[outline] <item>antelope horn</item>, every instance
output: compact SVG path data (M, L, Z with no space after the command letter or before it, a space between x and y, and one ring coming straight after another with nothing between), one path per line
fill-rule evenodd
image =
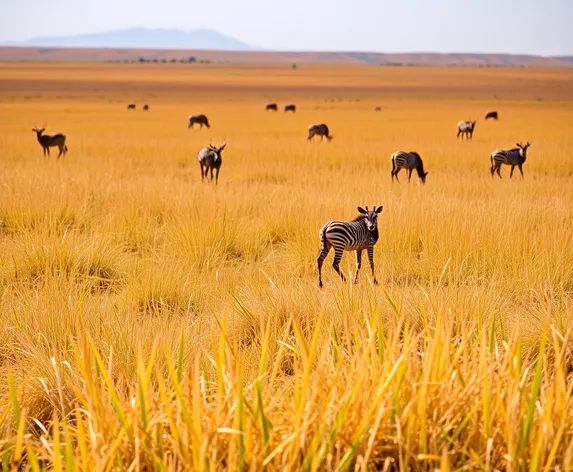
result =
M367 212L369 211L368 208L368 206L365 207L365 208Z

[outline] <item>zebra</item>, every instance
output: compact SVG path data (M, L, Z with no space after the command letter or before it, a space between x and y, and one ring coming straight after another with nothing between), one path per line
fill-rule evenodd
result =
M325 137L330 141L333 137L329 134L329 130L326 124L322 124L316 125L313 124L308 127L308 131L309 135L307 139L309 142L316 135L321 137L321 142L323 139L323 137Z
M195 124L199 124L201 130L204 124L207 128L211 128L209 124L208 119L205 115L201 114L202 115L195 115L189 116L189 121L188 128L193 128Z
M334 221L327 222L321 229L319 233L321 245L321 251L317 260L319 280L319 288L323 287L321 272L323 262L332 247L335 252L333 266L334 270L339 274L344 283L346 279L339 266L344 251L356 251L356 274L354 283L358 283L359 271L361 267L362 255L362 251L366 248L372 271L373 283L378 284L374 270L374 246L379 238L378 223L377 219L383 208L382 206L376 208L376 206L369 212L367 205L365 209L358 207L358 211L360 215L350 222Z
M59 149L59 153L57 157L59 159L62 154L65 155L68 150L66 143L66 137L64 134L60 133L49 135L45 135L41 134L46 130L44 126L41 130L35 127L31 130L36 133L38 141L43 148L43 154L45 158L48 154L48 158L50 155L49 147L53 147L57 146Z
M296 105L292 104L291 104L284 106L284 110L285 112L292 111L293 113L296 112Z
M408 181L410 181L413 170L416 169L421 183L425 183L428 172L424 172L423 162L420 156L417 152L410 152L398 151L391 156L392 168L391 174L393 183L395 177L397 182L399 183L397 175L402 168L406 169L408 172Z
M202 178L202 182L210 170L211 183L213 178L213 170L216 170L215 184L218 184L218 179L220 168L222 164L222 158L221 153L226 146L226 142L223 142L221 146L217 147L210 144L205 148L201 149L198 155L198 159L200 166Z
M266 111L270 111L269 110L273 111L277 111L278 109L277 104L275 103L270 103L266 105Z
M457 136L458 139L461 133L462 141L463 139L465 134L466 139L472 139L473 135L473 134L477 120L473 121L460 121L457 126L458 131Z
M493 178L495 171L501 179L500 169L502 164L511 165L510 178L512 177L515 167L517 166L523 178L524 177L522 167L523 164L526 160L526 156L527 150L530 145L529 140L526 144L516 143L518 147L510 150L497 150L492 153L490 158L491 162L491 166L490 171Z
M498 120L498 112L496 111L491 111L487 113L486 112L485 118L486 120L490 118L495 119L493 120Z

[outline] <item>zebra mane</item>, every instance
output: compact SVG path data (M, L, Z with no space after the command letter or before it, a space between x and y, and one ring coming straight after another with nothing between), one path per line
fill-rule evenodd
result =
M352 220L350 221L355 222L356 222L360 221L364 219L365 215L360 214L357 216Z

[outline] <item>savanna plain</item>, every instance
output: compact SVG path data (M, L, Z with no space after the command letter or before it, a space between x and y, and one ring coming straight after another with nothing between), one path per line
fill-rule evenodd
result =
M97 64L1 63L0 76L0 461L3 470L573 470L573 69L249 65L219 64ZM382 205L375 259L377 286L365 261L358 284L343 283L332 268L332 251L323 266L324 289L318 287L319 228L329 220L351 220L363 206ZM504 166L501 179L491 177L489 155L496 149L510 149L519 141L531 141L523 177ZM391 182L390 154L399 150L419 152L429 173L424 186L400 172L400 184ZM218 185L202 181L196 153L211 141L226 144ZM45 126L49 132L65 132L69 151L65 159L45 158L31 128ZM306 142L310 123L328 123L333 140ZM478 118L472 141L456 140L456 122ZM188 130L187 115L207 114L212 128ZM355 253L345 253L341 267L348 276L355 274ZM489 110L499 111L499 121L483 120ZM296 103L297 113L284 114L282 105ZM279 112L264 112L267 102L278 102Z

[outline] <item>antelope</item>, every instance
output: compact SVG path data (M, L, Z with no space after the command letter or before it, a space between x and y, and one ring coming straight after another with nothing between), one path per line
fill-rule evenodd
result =
M129 110L133 109L134 111L136 108L136 104L131 103L133 104L128 104L127 109Z
M266 105L266 111L270 111L268 110L274 111L278 111L278 108L276 103L271 103Z
M216 170L215 184L218 184L218 177L222 161L221 153L226 146L226 142L224 141L221 146L217 147L210 143L206 148L201 149L198 155L198 160L201 168L202 182L210 170L211 183L213 180L213 170Z
M322 124L316 125L313 124L308 127L309 136L307 137L308 141L311 141L314 136L316 135L321 137L321 141L322 141L324 136L325 137L330 141L332 139L332 135L329 134L329 130L326 124Z
M485 116L485 118L486 120L490 118L497 120L498 120L498 112L496 111L489 111Z
M57 157L59 159L62 154L64 154L64 158L68 149L65 143L66 141L66 137L64 134L60 133L49 135L45 135L41 134L45 131L45 127L40 129L36 128L31 129L36 133L38 141L43 148L43 154L45 158L48 154L48 158L50 155L49 147L59 146L59 153Z
M475 127L477 120L473 121L460 121L457 126L458 131L457 136L458 139L461 134L463 141L464 135L467 139L465 140L472 139Z
M207 128L211 128L209 124L208 119L205 115L201 114L202 115L195 115L189 116L189 121L188 128L193 128L195 124L199 124L201 130L204 124Z

